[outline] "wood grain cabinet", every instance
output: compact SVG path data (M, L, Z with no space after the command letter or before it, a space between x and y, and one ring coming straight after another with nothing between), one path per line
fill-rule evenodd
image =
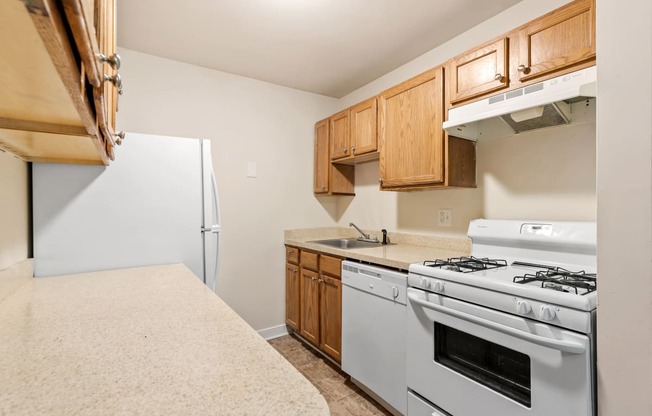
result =
M320 272L320 313L321 319L320 323L321 327L319 348L338 362L341 361L342 314L342 298L341 267L341 259L333 258L329 256L321 255L322 259L330 258L334 262L338 264L337 273L329 274L329 272L323 269Z
M595 0L578 0L551 12L525 25L518 30L517 58L513 66L514 78L523 83L534 79L538 82L540 78L550 74L559 75L566 69L574 70L594 64L596 50L595 37Z
M0 2L0 75L0 147L27 161L40 162L94 164L107 164L114 156L113 149L116 143L114 132L116 91L110 90L120 83L113 70L109 72L100 58L100 52L112 65L115 48L115 0L25 0ZM104 81L105 72L110 81Z
M445 135L442 126L445 111L443 90L444 84L443 67L437 67L415 77L384 92L379 95L380 190L407 190L448 186L471 187L475 186L475 143Z
M330 142L330 136L331 132L330 125L331 119L330 118L319 121L315 125L314 150L314 166L313 191L315 194L332 195L354 195L354 166L334 165L331 161L330 153L331 149Z
M448 61L446 79L449 86L450 102L454 104L509 87L508 38L504 37L465 53Z
M350 142L350 110L346 109L330 117L331 153L331 159L334 160L340 159L349 156Z
M301 336L338 362L341 361L341 300L342 296L341 281L341 263L342 259L327 255L301 250L300 256L299 279L299 320L298 331ZM288 291L294 293L298 289L294 280L294 265L288 262L286 273L286 323L297 331L295 323L296 315L294 310L295 304L288 305L287 298L296 299L293 293L288 295Z
M298 332L300 331L300 314L301 302L299 260L299 249L291 246L286 246L286 291L285 289L286 322L292 329Z
M355 164L379 159L378 148L377 125L377 101L376 97L372 97L349 108L331 117L331 129L332 135L335 139L331 151L331 157L334 162L341 164Z

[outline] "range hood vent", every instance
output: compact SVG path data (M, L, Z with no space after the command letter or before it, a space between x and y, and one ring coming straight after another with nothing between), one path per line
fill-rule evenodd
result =
M471 140L477 140L482 137L491 137L495 131L505 132L513 134L544 128L569 124L573 121L571 116L570 103L596 97L596 67L585 69L522 88L493 96L488 98L455 108L450 110L448 120L443 125L444 129L451 135ZM502 120L499 126L493 119Z

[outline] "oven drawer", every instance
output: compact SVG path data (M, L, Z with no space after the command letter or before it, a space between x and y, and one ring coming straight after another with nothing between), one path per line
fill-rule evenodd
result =
M588 336L548 325L539 322L409 287L408 294L407 341L408 347L408 387L434 404L456 416L474 416L490 410L490 414L505 416L590 416L594 414L593 400L592 343Z
M416 395L412 392L408 390L408 416L450 416L449 414L442 411Z

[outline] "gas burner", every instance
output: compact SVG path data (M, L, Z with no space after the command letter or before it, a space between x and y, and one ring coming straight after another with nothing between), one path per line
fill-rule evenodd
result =
M471 256L467 257L449 258L445 260L424 261L424 266L426 266L465 273L491 269L507 266L507 262L503 260L484 258L478 258Z
M522 276L517 276L513 278L513 282L517 283L524 284L536 281L541 283L542 288L571 293L580 294L584 294L592 292L596 290L597 282L597 275L594 273L587 273L584 271L573 272L559 267L538 271L534 274L525 274Z

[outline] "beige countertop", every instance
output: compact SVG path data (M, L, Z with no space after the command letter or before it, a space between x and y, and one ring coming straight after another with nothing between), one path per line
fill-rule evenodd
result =
M469 255L471 248L470 240L466 238L455 238L393 233L388 234L390 241L395 244L368 248L348 249L340 249L321 244L311 242L311 241L324 239L358 237L356 230L345 228L314 228L308 229L286 230L284 242L289 245L352 259L404 270L408 269L409 265L427 260L442 259ZM379 233L372 233L373 237Z
M128 414L157 415L329 415L328 405L314 386L183 265L168 265L56 277L25 279L18 289L12 278L12 293L0 301L0 415L85 415Z

